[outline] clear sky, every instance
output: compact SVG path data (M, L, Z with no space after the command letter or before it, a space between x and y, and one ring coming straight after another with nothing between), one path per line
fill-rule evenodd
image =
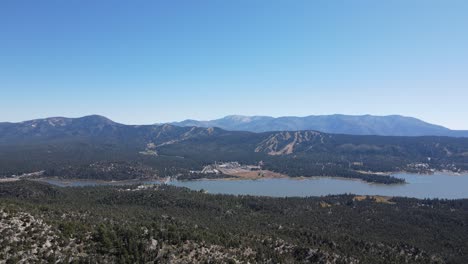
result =
M207 1L203 0L134 1L108 0L1 0L0 5L0 121L16 121L53 116L75 117L90 114L101 114L119 122L132 124L176 121L188 118L210 119L232 114L281 116L290 115L304 116L314 114L399 114L416 117L456 129L468 129L468 0L394 0L390 1L336 0L264 0Z

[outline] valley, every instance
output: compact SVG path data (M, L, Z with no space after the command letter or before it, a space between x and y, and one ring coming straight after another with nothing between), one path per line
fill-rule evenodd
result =
M66 178L113 180L148 179L171 177L198 178L202 176L190 172L199 171L210 164L230 162L237 162L243 166L262 164L262 170L272 177L284 175L291 177L340 177L363 180L368 182L390 184L402 183L405 181L388 175L403 171L414 173L433 173L437 171L448 171L460 173L468 170L466 155L468 151L468 138L433 137L418 137L363 136L330 134L315 131L277 132L254 133L250 132L228 131L217 128L181 127L169 125L134 126L119 124L100 116L88 116L75 119L59 118L0 124L0 175L4 178L43 170L46 176ZM230 173L234 176L253 177L255 173Z
M331 134L315 131L286 131L257 133L208 128L161 125L138 126L118 124L99 115L73 119L57 118L0 124L0 259L26 263L39 261L77 263L218 263L466 263L468 204L466 199L468 138L436 137L407 137Z
M123 1L56 1L6 1L0 3L0 264L468 264L468 128L466 104L468 97L468 15L468 1L243 1Z

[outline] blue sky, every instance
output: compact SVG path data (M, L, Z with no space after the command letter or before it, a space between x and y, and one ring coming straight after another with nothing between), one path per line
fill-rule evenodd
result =
M2 0L0 6L0 121L17 121L50 116L64 116L75 117L90 114L101 114L120 122L134 124L182 120L187 118L210 119L232 114L285 116L290 115L304 116L314 114L399 114L411 116L457 129L468 129L468 15L468 1L395 0L391 1L356 0L278 1L237 0L233 1L185 1L55 0Z

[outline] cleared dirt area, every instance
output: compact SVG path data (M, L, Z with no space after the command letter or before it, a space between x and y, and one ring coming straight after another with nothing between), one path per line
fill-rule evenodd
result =
M396 203L389 201L394 197L388 196L355 196L353 199L354 201L358 201L371 200L377 203L391 204L395 204Z
M0 183L5 182L10 182L17 181L20 179L18 178L0 178Z
M255 171L239 169L225 169L221 170L223 174L230 175L238 177L237 179L254 179L273 178L289 178L289 176L267 170L261 170Z

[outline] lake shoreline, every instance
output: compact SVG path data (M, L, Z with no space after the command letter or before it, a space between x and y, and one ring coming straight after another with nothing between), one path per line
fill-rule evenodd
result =
M31 181L43 182L64 187L70 187L77 186L73 184L77 184L84 183L82 184L91 183L88 185L114 186L113 185L121 186L130 185L136 185L143 184L146 182L152 182L155 184L161 184L167 181L167 178L157 178L135 179L128 180L110 181L103 180L83 179L66 179L58 177L40 177L42 178L26 179Z
M156 184L175 182L207 181L253 181L275 179L285 179L297 181L328 179L334 179L346 181L356 181L371 185L400 185L409 184L408 182L398 183L382 183L365 181L365 180L357 178L336 176L301 176L295 177L273 172L274 175L267 174L266 176L252 177L243 177L235 175L228 175L233 177L217 178L208 178L186 179L179 180L175 177L155 178L135 179L111 181L105 180L83 179L76 178L71 179L56 177L26 178L10 178L0 179L0 182L9 182L24 179L43 182L55 181L65 186L73 185L75 183L82 183L91 182L96 184L94 185L125 185L144 184L150 182ZM463 176L463 173L457 173L441 171L437 171L429 174L425 173L415 173L400 171L395 173L379 172L374 173L383 176L395 177L398 178L398 174L402 174L426 176L430 176L438 173L442 173L448 176Z
M321 196L345 194L389 196L396 197L407 197L421 199L468 199L468 193L464 190L468 183L468 174L464 174L457 177L452 177L446 174L440 173L431 175L413 174L401 174L397 176L406 180L407 184L381 184L369 183L358 179L354 179L333 177L312 177L282 178L251 180L217 180L209 179L205 180L183 181L172 181L170 184L181 187L185 187L194 190L204 190L209 193L218 194L241 195L267 196L274 197L296 197Z
M468 199L468 194L465 189L468 184L468 174L460 174L453 178L454 174L438 173L429 175L421 174L410 174L395 175L406 180L408 184L379 184L366 182L359 179L320 176L315 177L264 178L255 180L249 179L211 179L179 180L171 178L122 181L102 181L96 180L62 179L58 177L27 179L47 183L61 187L109 186L148 185L167 184L175 186L188 188L196 191L205 190L209 193L217 194L280 197L298 197L321 196L345 194L390 196L397 197L410 197L420 199L432 198L445 199Z
M175 179L171 180L171 182L175 181L180 182L203 181L257 181L275 179L284 179L298 181L314 180L325 179L334 179L346 181L354 181L361 182L366 184L375 185L401 185L408 184L407 182L397 183L385 183L371 182L363 180L363 179L347 177L333 176L300 176L296 177L288 176L283 177L265 177L251 178L233 177L227 178L229 177L223 178L209 178L187 179L179 180ZM387 176L392 176L391 174Z
M217 178L209 178L185 179L181 180L173 179L179 181L234 181L251 180L253 181L265 179L280 179L303 180L314 179L327 178L343 180L355 181L359 181L367 184L376 185L396 185L409 184L408 182L396 183L384 183L368 181L358 178L338 176L301 176L295 177L284 174L278 173L271 171L265 170L257 171L250 173L253 175L245 176L244 177L245 173L239 174L225 174L233 177ZM381 176L386 176L390 177L399 178L398 175L405 174L417 175L426 176L430 176L436 174L445 174L448 176L462 176L468 173L468 171L456 172L445 170L438 170L430 172L422 173L404 171L386 172L380 172L356 171L363 174L373 174ZM253 173L257 174L258 173L266 172L266 176L257 176L252 174Z

